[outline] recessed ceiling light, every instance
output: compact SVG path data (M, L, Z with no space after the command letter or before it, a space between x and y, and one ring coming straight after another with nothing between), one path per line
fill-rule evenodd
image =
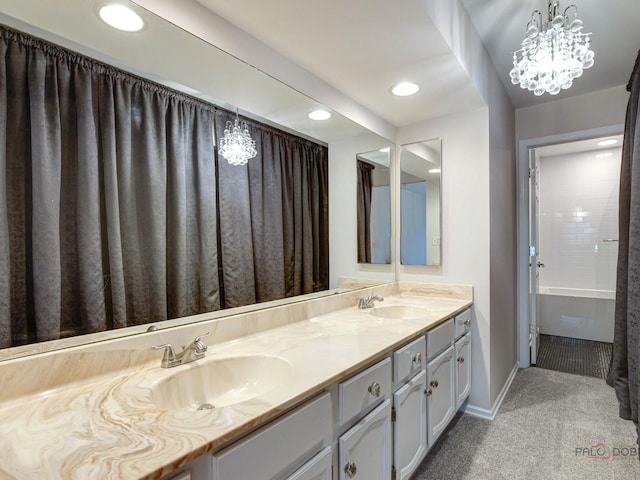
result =
M401 82L394 86L391 90L392 93L397 96L409 96L414 94L418 92L420 88L417 84L410 82Z
M613 156L613 153L609 152L605 152L596 155L596 158L607 158Z
M441 173L441 169L437 168L433 168L435 169L431 169L427 172L430 173Z
M325 110L320 109L310 112L307 117L313 120L326 120L330 118L331 117L331 113Z
M598 146L608 146L613 145L618 143L616 139L606 139L608 140L603 140L597 143Z
M144 21L138 14L128 7L122 4L109 4L99 8L99 14L101 19L110 26L119 30L130 32L135 32L141 30L144 26Z

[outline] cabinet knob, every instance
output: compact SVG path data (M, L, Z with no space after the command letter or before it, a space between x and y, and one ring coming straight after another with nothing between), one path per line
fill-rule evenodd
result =
M419 352L415 354L412 359L412 362L418 365L421 365L422 363L422 357L420 352Z
M471 323L471 321L472 320L468 319L464 321L464 325L467 327L470 327Z
M379 384L377 382L373 382L368 388L369 393L373 396L375 397L379 397L380 395L381 388Z
M427 396L431 396L433 392L432 388L425 388L424 393Z
M464 357L461 356L457 358L457 360L460 364L464 363L465 360Z
M348 478L353 478L356 476L357 472L357 467L355 463L353 462L347 462L344 467L344 470Z
M435 389L436 388L438 388L439 383L437 379L436 380L432 380L430 383L430 386Z

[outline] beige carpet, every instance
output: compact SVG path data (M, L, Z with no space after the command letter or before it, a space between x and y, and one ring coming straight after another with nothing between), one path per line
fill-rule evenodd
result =
M620 419L614 391L604 380L531 367L518 372L495 419L490 421L459 413L422 463L412 480L500 480L569 480L595 479L600 480L640 480L640 463L637 457L636 432L632 422ZM630 449L636 452L636 456L631 455Z

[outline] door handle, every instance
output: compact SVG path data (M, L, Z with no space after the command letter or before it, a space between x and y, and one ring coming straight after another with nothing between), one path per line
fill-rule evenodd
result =
M537 262L536 264L538 268L544 268L545 266L545 264L541 262Z

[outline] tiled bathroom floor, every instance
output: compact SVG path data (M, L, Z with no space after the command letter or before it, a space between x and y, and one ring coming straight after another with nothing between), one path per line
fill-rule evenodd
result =
M599 378L606 378L612 353L612 344L610 343L592 341L565 337L545 335L541 333L536 367L551 370Z

